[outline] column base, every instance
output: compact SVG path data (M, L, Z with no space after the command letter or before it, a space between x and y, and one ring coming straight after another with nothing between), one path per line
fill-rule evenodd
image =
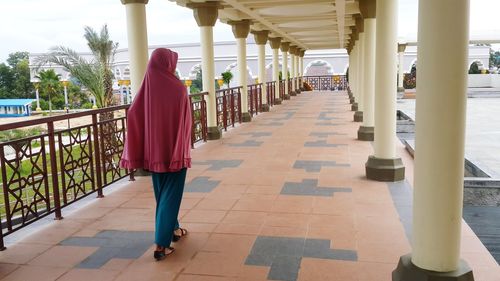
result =
M354 104L355 102L355 97L351 95L349 98L349 100L350 104Z
M216 140L221 139L222 135L222 129L216 126L214 127L208 127L207 132L207 139L210 140Z
M269 112L270 110L270 106L267 104L262 104L261 107L261 112Z
M354 121L357 122L363 122L363 112L361 111L356 111L354 115Z
M242 122L247 123L247 122L251 122L252 118L252 117L249 112L243 112L242 115Z
M295 96L298 94L294 91L290 91L289 95L291 96Z
M353 102L351 106L351 111L358 111L358 103L357 102Z
M301 90L300 89L296 89L296 93L299 94L301 94Z
M357 133L358 133L358 140L367 141L374 141L374 128L373 126L367 127L369 126L360 126Z
M306 91L307 90L303 87L300 88L301 93L302 91Z
M290 100L290 95L285 94L284 96L284 100Z
M397 90L397 92L405 92L405 88L403 87L398 87Z
M464 260L460 260L459 267L457 270L449 272L438 272L426 270L418 267L414 265L411 261L411 254L408 254L401 257L398 264L397 268L392 272L392 281L474 281L473 273L472 270Z
M401 159L402 158L386 159L378 158L372 155L367 158L368 159L365 165L365 169L367 178L373 180L387 182L393 182L400 181L405 179L405 168Z
M275 99L274 104L277 105L281 105L282 104L282 100L280 99Z

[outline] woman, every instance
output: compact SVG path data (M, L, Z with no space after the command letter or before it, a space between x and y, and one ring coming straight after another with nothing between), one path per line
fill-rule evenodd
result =
M120 164L122 168L131 169L137 169L142 168L151 172L156 202L156 222L155 239L157 247L154 253L154 258L159 261L173 252L174 248L170 247L172 240L176 241L187 234L186 230L179 227L177 219L185 182L187 168L191 168L191 127L192 121L189 97L183 84L175 75L178 54L168 49L159 48L152 53L142 85L128 111L127 120L127 133L124 151Z

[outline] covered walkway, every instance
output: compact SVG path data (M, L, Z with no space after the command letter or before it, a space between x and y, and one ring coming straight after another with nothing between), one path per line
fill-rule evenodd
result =
M304 92L288 102L254 118L251 123L246 123L228 131L222 139L206 143L193 150L194 166L188 172L188 180L180 215L181 224L191 232L174 246L177 250L163 262L155 262L152 256L155 206L150 178L142 177L133 182L120 182L120 189L106 196L58 221L50 222L48 226L15 244L7 244L8 250L0 253L0 280L204 280L305 280L380 281L391 280L391 273L396 267L400 256L410 252L412 188L409 183L413 183L413 161L398 141L397 148L406 168L406 181L387 183L366 180L365 163L368 155L373 153L372 143L355 139L359 126L351 120L353 114L346 92ZM500 273L498 265L467 225L463 222L461 255L474 270L475 280L496 281Z

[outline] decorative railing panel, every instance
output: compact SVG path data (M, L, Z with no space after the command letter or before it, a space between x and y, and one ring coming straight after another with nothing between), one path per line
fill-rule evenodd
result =
M268 104L271 106L274 106L275 104L275 89L276 81L271 81L273 82L267 82L266 85L266 92Z
M207 141L207 118L206 101L207 91L202 93L190 95L191 107L192 115L192 145L200 141Z
M345 75L332 75L328 76L305 76L302 78L303 82L307 82L311 86L313 90L326 91L338 91L347 89L347 81Z
M252 115L257 115L261 109L262 103L262 84L261 83L257 84L248 85L247 90L248 88L248 112Z
M216 95L216 108L217 120L218 126L222 128L227 131L227 127L234 126L236 122L241 122L241 87L233 87L233 88L217 90Z

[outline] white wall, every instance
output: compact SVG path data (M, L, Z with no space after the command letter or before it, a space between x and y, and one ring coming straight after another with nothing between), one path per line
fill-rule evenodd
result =
M500 74L469 74L468 77L468 87L471 88L481 88L496 87L500 87Z

